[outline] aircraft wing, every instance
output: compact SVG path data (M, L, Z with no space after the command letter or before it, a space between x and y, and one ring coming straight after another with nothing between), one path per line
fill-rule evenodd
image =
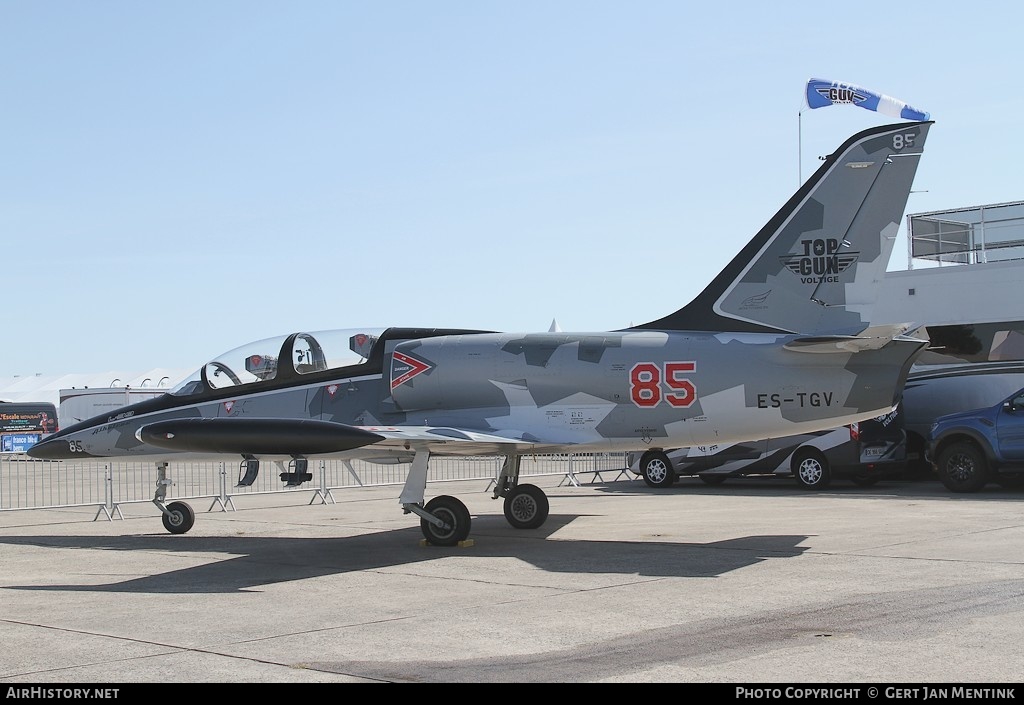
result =
M214 418L181 418L154 422L140 427L136 435L141 442L169 450L182 452L263 456L300 456L320 454L343 454L353 457L360 456L359 449L364 449L367 455L405 454L417 450L428 450L433 454L474 455L508 451L516 448L533 449L538 444L518 438L448 427L421 426L417 427L355 426L335 422L312 419L218 417Z

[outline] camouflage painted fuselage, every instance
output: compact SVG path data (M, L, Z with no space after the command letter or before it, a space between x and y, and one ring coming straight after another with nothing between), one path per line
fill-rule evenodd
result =
M449 442L474 431L493 440L485 450L502 451L495 437L516 441L519 448L543 452L635 449L733 442L829 428L882 414L893 406L914 357L925 341L900 337L878 350L819 354L785 349L784 344L798 337L763 333L717 334L641 331L583 334L458 333L406 339L400 329L381 336L382 354L361 365L217 390L204 390L193 396L170 395L127 407L108 419L94 419L62 431L50 457L177 456L141 442L135 435L139 427L165 418L318 419L372 430L410 428L431 431L437 439L429 445L422 434L410 441L410 448L428 445L434 454L477 454L480 445ZM405 448L382 444L336 454L362 457L401 454Z

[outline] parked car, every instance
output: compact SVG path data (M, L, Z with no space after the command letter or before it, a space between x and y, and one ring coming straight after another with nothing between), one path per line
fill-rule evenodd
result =
M998 404L1024 386L1024 360L1010 360L990 362L969 362L961 364L940 364L914 365L902 391L904 426L907 436L907 470L920 478L937 479L932 464L926 459L928 435L933 422L940 416L987 407ZM971 336L964 345L975 342L982 348L986 345ZM1000 337L989 332L989 337L995 341ZM1015 326L1024 329L1024 321ZM970 327L974 329L986 327L979 325Z
M697 446L675 449L651 449L627 454L627 463L632 473L641 476L650 487L669 487L683 476L697 476L707 484L720 484L730 477L759 475L793 477L801 488L816 489L827 487L834 477L847 477L860 486L868 486L885 477L891 477L903 472L906 455L906 435L903 428L902 404L892 411L874 419L832 430L753 442L710 446Z
M931 427L928 439L927 456L939 478L946 488L954 492L976 492L991 481L1015 485L1024 481L1024 388L992 406L944 415L937 418Z

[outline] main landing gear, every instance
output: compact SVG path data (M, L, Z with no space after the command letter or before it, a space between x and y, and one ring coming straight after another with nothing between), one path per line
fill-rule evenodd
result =
M445 495L439 496L423 504L429 455L428 451L418 451L415 456L400 501L406 513L414 513L421 518L421 531L428 542L435 545L448 546L456 545L468 538L471 525L471 517L465 505L457 498ZM521 455L507 455L495 484L493 498L504 497L504 515L511 526L518 529L538 529L547 519L549 512L549 503L545 494L540 488L530 484L518 485Z

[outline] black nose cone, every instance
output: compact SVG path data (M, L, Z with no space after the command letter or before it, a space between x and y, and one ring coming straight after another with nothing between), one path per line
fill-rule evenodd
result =
M45 439L31 446L27 451L28 456L35 459L53 460L66 459L85 456L87 454L81 453L71 454L69 441L63 438L52 438Z

